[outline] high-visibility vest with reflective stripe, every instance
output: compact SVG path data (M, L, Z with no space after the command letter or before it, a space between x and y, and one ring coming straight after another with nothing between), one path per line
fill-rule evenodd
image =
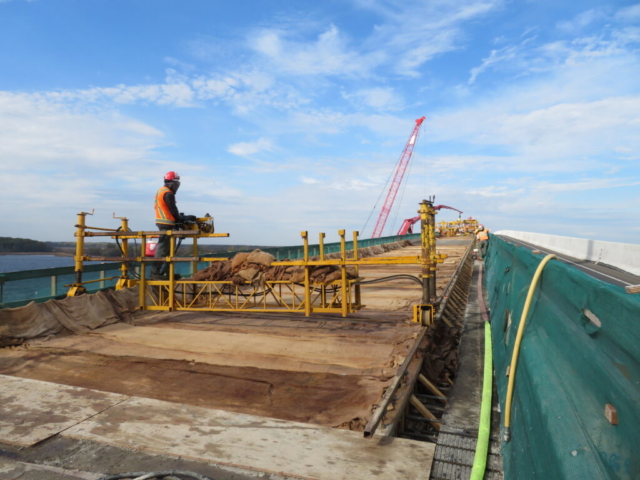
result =
M175 219L164 200L164 194L172 191L166 186L161 187L156 194L155 203L155 208L156 224L171 225L175 225Z
M490 237L488 235L489 231L485 229L486 230L480 231L477 235L477 239L480 241L488 240L489 238Z

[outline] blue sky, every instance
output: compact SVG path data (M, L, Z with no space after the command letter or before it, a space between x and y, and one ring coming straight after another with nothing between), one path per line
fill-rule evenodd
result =
M186 214L214 214L217 230L231 233L229 242L274 245L299 244L299 231L327 232L327 241L335 241L337 229L362 230L418 118L426 116L406 180L384 234L394 234L403 219L413 216L421 199L436 194L436 203L453 206L495 230L508 229L638 243L640 193L640 3L581 1L434 0L214 1L0 0L0 152L4 181L1 191L3 235L48 240L72 240L76 212L96 210L88 224L105 227L117 225L110 215L127 216L134 230L153 229L153 198L165 172L173 169L183 177L177 204ZM378 214L375 210L362 236L369 237ZM457 213L443 210L437 220L456 219Z

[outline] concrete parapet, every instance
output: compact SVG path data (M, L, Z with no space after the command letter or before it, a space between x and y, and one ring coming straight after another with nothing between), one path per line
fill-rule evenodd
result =
M640 245L585 239L528 232L502 230L494 233L533 244L542 248L547 248L556 252L574 257L583 260L588 260L613 266L635 275L640 275Z

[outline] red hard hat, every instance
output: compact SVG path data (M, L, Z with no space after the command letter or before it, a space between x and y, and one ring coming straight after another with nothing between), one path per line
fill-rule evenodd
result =
M173 171L170 171L165 174L164 179L166 181L180 181L180 177L177 173Z

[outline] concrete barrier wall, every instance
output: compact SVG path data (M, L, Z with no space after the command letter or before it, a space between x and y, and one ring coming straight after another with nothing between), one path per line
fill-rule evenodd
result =
M485 264L485 285L490 308L496 387L504 416L509 377L505 376L508 366L515 381L511 417L511 442L501 444L505 480L595 479L612 480L640 480L640 368L640 295L627 295L622 287L601 282L560 261L550 261L544 269L527 317L516 370L512 367L512 356L529 288L542 257L494 236L490 241ZM619 421L615 426L604 416L608 403L616 409Z
M613 266L630 273L640 276L640 245L593 240L536 233L502 230L494 233L536 245L543 249L548 249L583 260L587 260L602 263Z

